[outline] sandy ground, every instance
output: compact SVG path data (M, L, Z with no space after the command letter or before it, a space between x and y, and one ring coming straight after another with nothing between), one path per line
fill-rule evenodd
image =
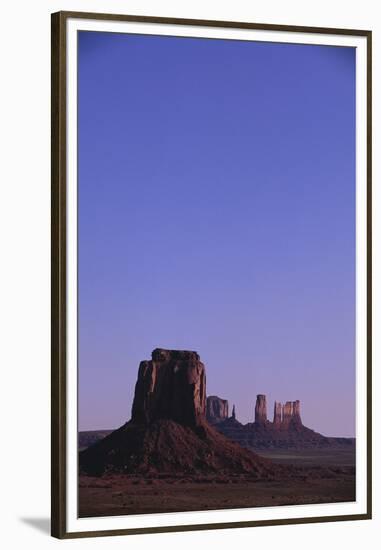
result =
M196 478L167 476L147 478L115 474L98 477L81 476L79 482L79 516L83 517L172 512L215 509L288 505L355 501L354 453L350 451L339 452L306 450L302 453L296 452L264 453L278 462L297 464L300 468L299 472L291 478L274 481L260 481L241 476L234 476L229 478L200 476Z
M279 464L289 464L299 466L304 466L308 467L313 466L343 467L348 466L355 466L355 448L346 448L333 450L329 448L323 449L288 450L259 450L255 452L260 455L268 458Z

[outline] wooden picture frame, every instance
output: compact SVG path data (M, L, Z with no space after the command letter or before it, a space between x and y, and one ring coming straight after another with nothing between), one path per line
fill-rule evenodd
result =
M59 12L52 15L52 286L52 320L51 331L52 353L52 536L59 538L74 538L129 534L249 527L265 525L275 525L370 519L372 506L372 446L371 435L372 381L371 363L372 343L371 339L372 301L371 171L372 153L371 130L371 61L371 30L359 30L264 24L245 22L217 21L93 13ZM177 512L167 513L160 524L143 523L123 526L124 517L120 517L118 527L106 526L98 519L99 528L73 527L69 518L74 500L68 493L71 482L75 483L68 474L69 467L78 468L77 457L71 450L69 427L73 408L77 398L73 393L70 382L78 375L68 369L69 354L68 342L75 338L72 327L72 318L68 311L68 302L73 295L68 276L68 262L75 229L71 229L69 219L74 219L73 198L68 192L69 179L77 174L77 164L69 160L76 146L72 139L74 131L70 116L78 108L67 102L73 101L70 64L78 53L69 51L69 47L76 49L76 44L70 42L79 29L102 32L102 25L108 25L107 32L154 34L160 28L165 36L179 36L180 28L183 36L203 36L213 40L223 37L218 32L231 33L231 40L253 40L249 33L257 33L254 40L266 43L272 40L281 43L315 44L318 39L321 44L347 45L359 51L356 61L357 78L356 99L357 134L356 209L362 209L361 217L357 217L357 228L361 233L361 247L357 240L356 273L362 287L357 286L356 339L361 331L362 347L357 356L357 373L356 388L361 387L361 403L357 400L357 438L361 435L358 452L362 454L356 465L356 476L362 476L360 484L357 477L356 501L349 513L292 513L281 516L276 514L259 518L254 512L251 520L249 512L235 509L231 519L219 519L215 514L209 522L207 512L202 512L206 519L202 521L176 521ZM77 282L77 275L70 266L70 275ZM130 32L129 25L136 25ZM69 133L68 122L72 125ZM243 35L232 36L237 32Z

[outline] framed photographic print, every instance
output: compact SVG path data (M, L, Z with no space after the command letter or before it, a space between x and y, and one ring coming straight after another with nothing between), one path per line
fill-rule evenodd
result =
M83 13L60 12L52 15L52 534L59 538L363 519L371 519L371 31Z

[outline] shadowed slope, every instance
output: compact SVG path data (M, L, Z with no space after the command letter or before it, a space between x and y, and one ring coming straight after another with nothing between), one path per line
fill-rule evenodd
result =
M231 441L204 422L196 430L167 419L160 419L148 425L133 424L132 420L80 454L80 467L82 471L94 475L116 471L128 474L155 474L159 473L184 474L211 474L215 473L226 474L249 474L255 477L272 477L278 468L273 466L270 461L259 457L252 452L241 448L238 444Z

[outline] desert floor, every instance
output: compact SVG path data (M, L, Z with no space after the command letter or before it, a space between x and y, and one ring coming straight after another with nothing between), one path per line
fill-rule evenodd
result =
M267 481L254 480L244 476L225 477L221 476L177 476L143 477L111 474L100 477L79 476L79 517L90 517L172 512L215 509L272 506L355 501L355 454L353 450L307 450L302 451L268 451L259 453L279 463L296 465L296 473L281 480Z

